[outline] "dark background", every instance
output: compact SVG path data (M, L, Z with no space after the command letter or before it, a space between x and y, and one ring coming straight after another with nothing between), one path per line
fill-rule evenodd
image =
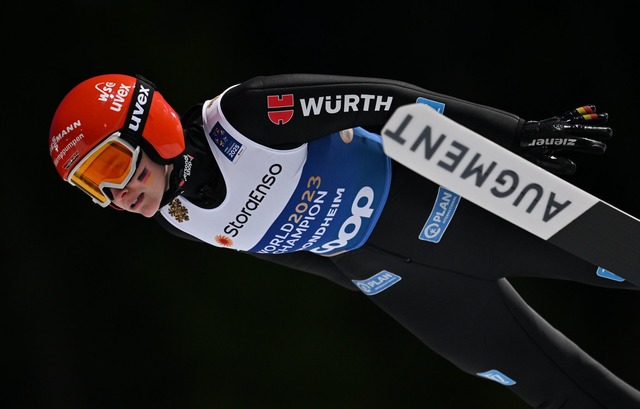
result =
M180 113L195 102L213 97L231 85L257 75L291 72L310 72L394 78L515 113L527 119L540 119L589 102L610 113L615 134L604 157L573 154L580 172L568 180L636 216L640 215L637 155L640 144L637 129L638 67L636 63L638 30L625 8L615 9L600 2L564 2L551 10L531 4L493 9L482 3L446 6L425 2L372 4L270 3L117 2L80 0L40 6L27 2L15 4L14 12L2 12L4 82L3 87L4 160L2 272L4 285L3 332L1 400L6 408L527 408L520 400L499 384L465 374L432 352L363 297L318 278L173 237L143 217L100 209L74 188L60 180L47 154L49 124L59 100L78 82L93 75L114 72L146 75ZM640 294L589 287L573 283L521 279L513 282L533 307L602 363L635 387L640 387L639 329Z

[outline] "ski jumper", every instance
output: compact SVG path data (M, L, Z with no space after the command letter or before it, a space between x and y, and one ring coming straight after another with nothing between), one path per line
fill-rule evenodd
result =
M604 287L638 290L622 277L602 275L598 267L571 255L448 191L383 156L377 134L396 107L421 101L461 124L513 151L525 120L512 114L429 91L406 83L383 79L301 74L256 77L223 91L219 96L194 107L182 116L188 150L174 162L170 190L156 219L171 232L180 236L239 251L295 269L322 276L346 288L363 294L433 350L467 373L500 383L533 407L551 409L640 408L640 393L598 363L530 308L509 283L508 277L534 277L569 280Z

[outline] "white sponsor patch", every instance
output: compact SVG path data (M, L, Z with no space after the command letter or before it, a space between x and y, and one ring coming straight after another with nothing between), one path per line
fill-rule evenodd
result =
M398 108L382 130L384 152L392 158L441 186L445 186L470 201L546 240L597 203L598 199L486 138L442 115L432 108L424 104L417 103Z

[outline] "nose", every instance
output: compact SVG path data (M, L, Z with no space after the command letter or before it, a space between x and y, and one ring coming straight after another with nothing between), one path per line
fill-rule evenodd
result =
M107 188L108 192L112 199L113 200L119 200L125 197L127 193L126 191L126 187L122 189L116 188Z

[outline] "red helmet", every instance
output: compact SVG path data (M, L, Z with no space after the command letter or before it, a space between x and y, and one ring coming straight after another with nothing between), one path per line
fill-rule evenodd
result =
M136 77L118 74L106 74L85 80L71 90L60 103L53 117L49 137L49 151L56 170L64 180L68 182L69 174L76 164L104 140L116 132L127 135L130 142L136 147L143 143L143 148L151 148L156 152L148 152L154 158L167 160L177 157L185 148L184 135L179 116L150 82L141 77Z

